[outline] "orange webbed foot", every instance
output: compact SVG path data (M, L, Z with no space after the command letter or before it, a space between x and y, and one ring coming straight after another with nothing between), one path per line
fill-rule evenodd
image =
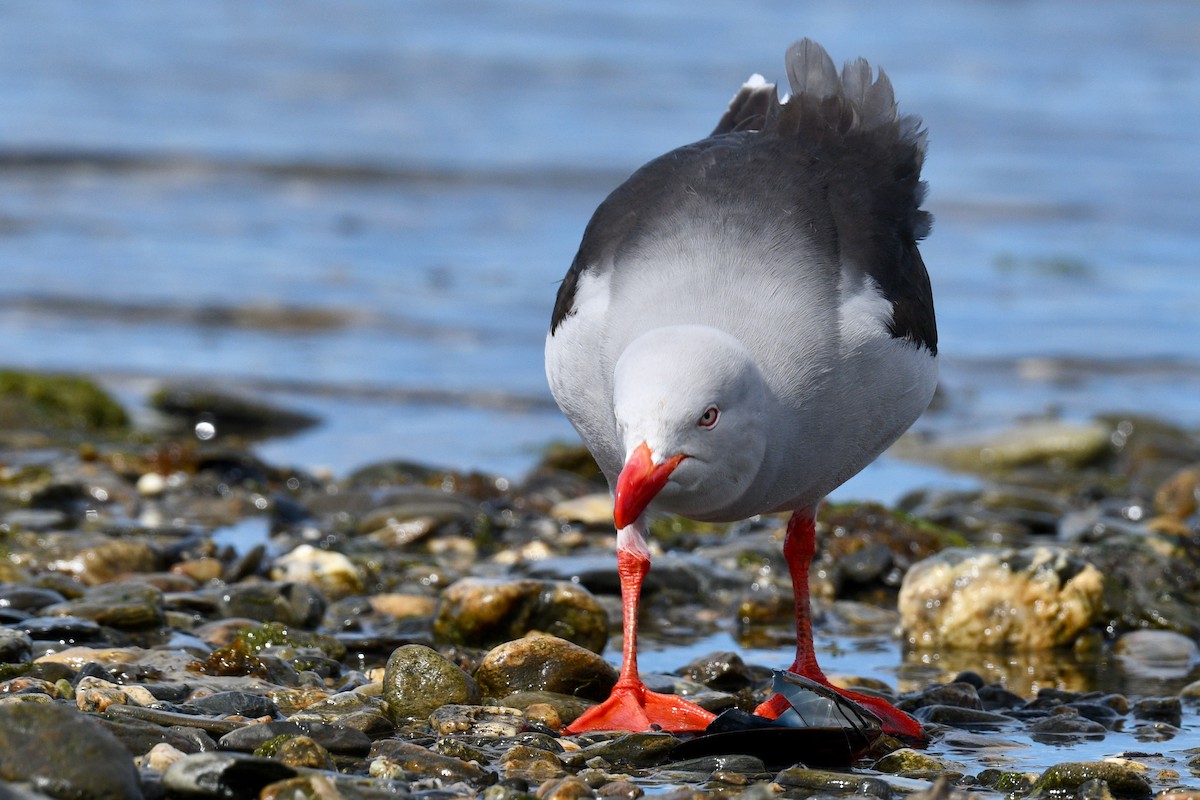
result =
M625 685L618 683L607 700L591 708L564 729L564 733L573 734L591 731L623 730L630 731L662 730L673 733L703 731L714 718L714 714L678 696L653 692L641 684Z

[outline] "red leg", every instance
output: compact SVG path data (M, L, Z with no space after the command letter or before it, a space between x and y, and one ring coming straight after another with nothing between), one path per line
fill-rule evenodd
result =
M621 672L609 698L586 712L565 728L565 733L572 734L588 731L607 730L642 731L656 729L675 732L704 730L714 717L713 713L677 696L651 692L640 679L637 666L637 621L641 584L651 565L639 534L634 534L640 547L627 547L619 540L617 556L622 593L623 617L623 658Z
M795 602L796 634L797 642L795 659L789 670L833 689L846 698L869 710L882 721L884 733L923 739L924 735L919 722L882 699L832 686L817 663L813 644L808 576L815 551L815 519L813 510L804 509L795 512L789 520L783 549L791 577ZM756 708L755 714L774 720L791 707L782 695L774 695Z

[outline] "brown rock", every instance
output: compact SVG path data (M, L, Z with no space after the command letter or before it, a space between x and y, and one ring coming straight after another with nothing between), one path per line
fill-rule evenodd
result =
M537 634L499 645L486 654L474 676L484 693L496 697L502 697L519 692L534 691L554 692L601 700L607 697L617 678L617 670L596 653L558 637Z
M505 580L466 578L451 585L443 593L433 627L434 636L440 641L467 646L492 646L521 637L531 632L541 632L560 637L596 652L602 652L608 638L608 616L595 598L583 587L563 581Z

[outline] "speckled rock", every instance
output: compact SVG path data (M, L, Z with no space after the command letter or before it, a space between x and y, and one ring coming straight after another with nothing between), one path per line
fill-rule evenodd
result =
M395 721L411 718L425 717L441 706L451 704L477 703L480 698L480 688L475 679L431 648L415 644L398 647L388 660L383 680L383 698L387 703L391 718Z
M101 800L140 799L143 795L137 771L130 753L112 734L97 722L62 705L51 703L20 703L0 705L0 781L28 781L35 789L65 800Z
M1112 761L1103 762L1068 762L1051 767L1042 774L1033 787L1033 793L1076 790L1087 781L1100 780L1105 782L1114 797L1142 798L1151 796L1152 792L1150 783L1143 771L1129 764Z
M907 642L916 648L1012 649L1046 649L1070 644L1084 631L1101 620L1103 579L1099 571L1060 548L1040 547L1023 550L949 549L914 565L906 575L899 596L902 630Z
M594 652L557 637L536 634L497 646L486 654L474 675L484 693L497 698L524 691L542 691L576 695L599 701L606 698L616 681L617 671L605 660Z
M593 596L580 586L563 581L507 580L467 578L447 587L441 598L433 630L437 640L476 647L491 646L518 638L530 632L540 632L557 636L597 652L602 652L609 635L607 614Z
M364 592L364 582L361 570L343 553L318 549L306 544L302 544L276 559L271 566L271 577L276 581L305 583L317 589L328 599L335 600Z
M917 773L927 774L944 773L954 773L961 775L967 773L967 766L944 758L940 758L911 748L902 748L892 752L880 759L873 765L874 769L888 773L910 775Z

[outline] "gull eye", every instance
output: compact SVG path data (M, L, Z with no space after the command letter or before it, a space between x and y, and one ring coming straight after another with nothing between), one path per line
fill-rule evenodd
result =
M719 409L715 406L708 406L699 418L697 423L698 427L706 429L711 429L715 427L719 419Z

